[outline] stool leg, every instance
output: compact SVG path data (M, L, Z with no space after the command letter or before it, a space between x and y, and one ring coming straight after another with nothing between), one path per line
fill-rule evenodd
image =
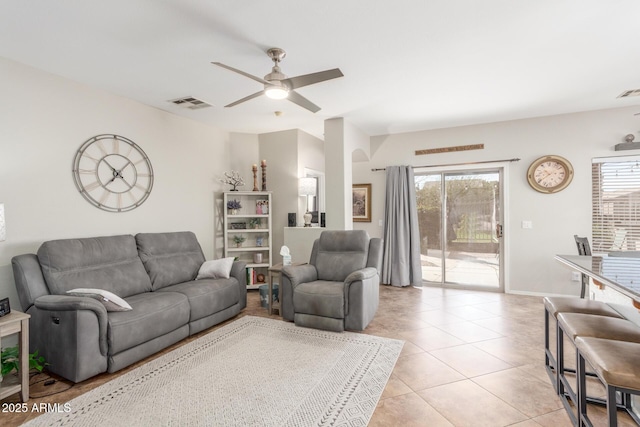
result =
M607 411L609 423L609 427L617 427L617 401L616 388L607 384Z
M549 313L546 309L546 307L545 306L544 315L544 319L545 333L544 337L545 341L545 366L549 367L550 366L550 360L548 350L549 352Z
M545 346L545 368L550 378L551 382L554 387L554 389L558 394L558 389L557 382L558 384L557 373L557 360L554 360L550 347L550 338L549 334L550 326L550 314L545 306L544 315L544 324L545 330L544 334ZM557 350L557 343L556 345L556 352Z
M563 332L558 323L556 326L556 388L558 395L563 395L565 391L564 386L560 378L561 372L564 376L564 345Z
M578 387L578 425L581 426L590 424L587 417L587 402L585 367L585 360L578 351L577 362L577 367L576 371Z

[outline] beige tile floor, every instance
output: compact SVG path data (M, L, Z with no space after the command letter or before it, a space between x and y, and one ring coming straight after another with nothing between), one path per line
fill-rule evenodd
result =
M405 345L390 379L370 422L369 426L519 426L523 427L546 426L571 426L570 421L560 400L556 395L544 367L544 327L542 298L534 297L428 287L422 289L382 287L379 312L364 333L405 340ZM589 413L596 425L606 425L604 408L589 405ZM635 425L625 413L619 415L619 425ZM595 394L602 394L595 382L590 389ZM571 352L567 351L567 366L572 366Z
M376 316L364 333L404 340L405 345L370 422L369 426L515 426L524 427L547 426L571 426L570 421L554 391L544 368L543 338L544 334L542 298L439 288L397 288L382 286L380 290L380 305ZM29 403L60 403L65 402L147 362L150 358L114 374L103 374L75 385L58 382L55 386L60 390L69 389L53 396L31 399ZM279 318L275 315L269 316L260 305L258 293L252 290L248 296L248 307L240 314ZM0 426L17 426L38 414L0 413ZM604 409L590 405L589 410L597 425L606 425ZM210 331L204 331L151 357L157 357ZM636 425L625 414L620 414L620 426ZM18 402L17 394L1 402Z

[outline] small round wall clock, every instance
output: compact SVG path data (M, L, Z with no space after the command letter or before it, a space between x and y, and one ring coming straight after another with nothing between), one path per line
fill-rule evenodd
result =
M125 137L109 134L93 136L81 145L75 156L73 164L73 175L76 186L81 195L93 205L103 210L111 212L124 212L132 210L141 205L149 196L153 186L153 171L149 158L137 144Z
M562 190L570 184L573 178L574 172L572 165L568 160L562 157L554 155L547 155L539 158L532 163L529 168L527 174L528 181L531 187L537 191L544 193L554 193Z

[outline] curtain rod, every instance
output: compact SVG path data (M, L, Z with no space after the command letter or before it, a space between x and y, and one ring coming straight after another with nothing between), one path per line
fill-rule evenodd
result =
M412 168L425 168L440 167L457 166L470 165L490 163L509 162L515 162L521 160L518 158L511 158L513 159L493 160L485 161L481 161L462 163L455 163L435 165L412 166ZM372 168L371 171L385 171L387 168Z

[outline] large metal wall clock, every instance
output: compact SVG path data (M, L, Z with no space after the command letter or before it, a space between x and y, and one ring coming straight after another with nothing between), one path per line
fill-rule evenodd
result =
M75 156L73 164L73 175L76 186L82 196L93 205L103 210L111 212L124 212L132 210L141 205L149 196L152 189L154 180L152 166L148 157L142 149L137 144L125 137L109 134L93 136L81 145Z
M537 191L550 194L560 191L567 187L571 182L573 178L574 172L572 165L568 160L562 157L554 155L548 155L536 159L530 166L527 173L527 179L531 187Z

